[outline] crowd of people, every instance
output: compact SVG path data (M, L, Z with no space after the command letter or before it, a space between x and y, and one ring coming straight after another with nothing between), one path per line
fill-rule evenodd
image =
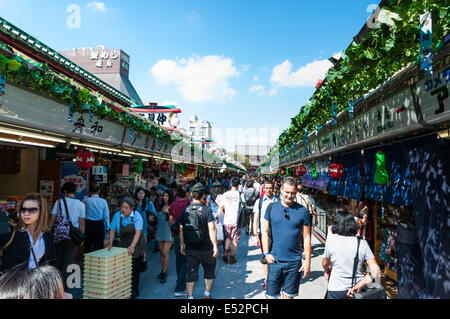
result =
M199 266L203 267L205 284L204 299L212 298L211 289L215 278L216 260L221 257L224 264L235 264L242 231L252 238L253 245L261 249L261 262L265 276L263 287L267 298L280 298L291 299L299 294L300 279L309 277L311 261L311 226L319 222L314 198L292 177L269 179L262 177L248 176L205 181L195 180L188 183L166 185L165 178L160 178L157 184L147 189L140 187L123 199L119 211L113 213L111 219L107 201L99 196L101 190L97 184L90 187L90 195L82 201L75 198L76 186L69 182L62 186L63 196L55 204L49 217L45 200L38 194L26 195L17 212L9 212L12 233L0 237L1 266L0 281L0 298L70 298L70 294L64 293L67 288L68 266L74 263L80 244L84 242L84 253L115 246L126 248L132 259L132 299L139 297L140 274L147 270L147 254L149 242L154 242L154 253L159 252L161 271L157 276L161 284L166 283L169 263L175 262L177 278L174 296L193 298L194 283L198 281ZM367 220L367 208L361 202L355 214L350 212L347 206L336 207L323 258L324 276L329 282L326 298L332 299L348 298L379 276L379 270L372 252L366 242L357 240ZM46 289L28 290L31 280L50 280ZM353 269L354 254L359 253L359 264L355 275ZM369 269L366 275L360 270L363 263L367 263ZM175 261L171 261L168 254L174 248ZM223 254L219 256L219 245L223 245Z

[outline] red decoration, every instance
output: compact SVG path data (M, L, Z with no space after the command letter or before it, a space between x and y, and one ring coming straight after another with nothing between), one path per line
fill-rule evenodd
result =
M161 164L160 168L161 166L161 171L165 172L169 171L170 166L169 162L165 161Z
M305 175L307 171L305 167L303 166L299 166L297 169L297 175L301 176Z
M95 159L94 154L90 152L83 149L84 150L82 150L76 154L76 162L79 168L90 168L94 165Z
M344 173L344 168L342 164L337 163L333 163L329 166L328 171L330 177L337 179L342 177Z
M282 176L286 175L286 169L282 168L284 169L281 169L281 174Z

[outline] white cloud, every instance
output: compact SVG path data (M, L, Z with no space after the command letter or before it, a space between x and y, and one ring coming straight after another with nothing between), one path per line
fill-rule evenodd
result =
M179 104L175 101L163 101L161 105L164 106L173 106L178 107Z
M88 8L93 9L91 10L102 12L106 12L106 7L105 3L97 1L92 1L87 4Z
M175 84L185 100L196 102L204 102L208 101L223 102L231 100L237 92L230 87L228 82L231 77L239 76L239 73L233 64L233 60L222 56L214 56L212 55L201 58L196 55L186 59L183 58L174 60L160 60L151 68L151 72L160 84Z
M263 85L254 85L250 87L249 90L251 92L257 93L259 95L263 95L267 92L266 91Z
M257 75L253 77L253 79L255 82L259 81L259 77Z
M292 72L292 63L288 60L287 60L273 68L271 79L272 87L270 94L273 95L277 93L278 88L283 87L300 87L304 86L308 87L315 86L318 80L324 78L328 70L332 66L332 62L326 60L315 61L297 69L295 72Z

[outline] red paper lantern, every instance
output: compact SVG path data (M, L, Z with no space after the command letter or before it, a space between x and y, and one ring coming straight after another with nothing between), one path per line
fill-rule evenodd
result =
M297 175L301 176L305 175L307 171L305 167L303 166L299 166L297 169Z
M95 161L95 159L94 154L88 151L84 150L82 150L76 154L76 162L79 168L90 168L94 165Z
M337 163L333 163L329 166L328 171L330 177L337 179L342 177L344 173L344 168L342 164Z
M161 164L160 168L161 166L161 171L165 172L169 171L170 166L169 162L165 161Z
M282 176L286 175L286 169L282 168L284 169L281 169L281 174Z

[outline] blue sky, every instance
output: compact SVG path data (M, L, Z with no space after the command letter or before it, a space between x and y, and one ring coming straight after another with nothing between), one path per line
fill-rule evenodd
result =
M214 136L220 145L232 151L236 143L272 145L282 130L289 126L291 117L295 116L313 93L315 84L329 66L327 58L347 48L353 37L362 27L378 2L374 0L308 1L298 0L213 0L192 0L124 1L102 0L94 1L0 0L0 16L6 19L56 50L105 45L105 49L122 49L130 55L130 79L144 102L176 102L183 111L181 115L181 126L185 126L192 114L197 114L199 118L210 121L215 129ZM79 24L71 27L67 22L74 11L67 12L70 5L79 7Z

